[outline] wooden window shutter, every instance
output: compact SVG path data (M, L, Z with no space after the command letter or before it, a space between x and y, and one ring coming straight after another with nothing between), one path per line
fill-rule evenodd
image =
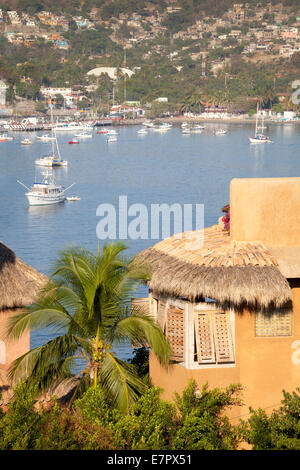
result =
M256 312L255 317L255 336L291 336L292 332L292 312L279 312L269 314L261 312Z
M197 351L197 359L200 364L207 363L215 363L216 361L214 341L213 334L212 322L211 321L210 312L205 312L195 311L194 316L195 331Z
M150 313L149 312L149 298L136 298L131 300L131 312L135 314L137 314L140 312Z
M234 362L234 356L233 343L231 329L229 314L228 312L212 312L211 315L213 327L214 337L215 342L216 354L217 363L223 363Z
M170 345L172 353L172 359L180 362L184 361L185 343L185 331L184 310L170 305L167 311L166 324L166 335Z

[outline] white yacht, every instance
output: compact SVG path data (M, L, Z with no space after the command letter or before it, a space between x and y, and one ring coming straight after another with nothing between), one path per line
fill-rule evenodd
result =
M254 137L249 137L249 140L251 144L256 144L273 143L271 139L263 133L264 128L265 129L263 116L262 115L262 120L260 125L259 126L258 119L258 115L259 107L257 102L256 122L255 129L255 133Z
M106 133L106 135L110 135L114 136L119 134L118 133L115 129L108 129Z
M148 134L148 131L144 128L142 128L138 130L137 133L138 134L144 135Z
M9 141L13 140L13 137L8 135L9 134L1 134L0 137L0 141Z
M149 128L153 128L154 127L154 123L150 120L147 120L143 122L142 125Z
M52 126L51 138L51 142L52 146L50 155L38 158L35 161L35 165L45 167L66 167L68 164L67 160L62 160L61 157L60 153L57 139L56 134ZM56 149L57 155L55 152L55 147L56 145Z
M155 132L166 132L171 130L171 127L164 125L158 125L160 126L156 126L151 129Z
M82 131L93 130L93 126L89 125L85 123L76 122L72 122L66 123L68 122L64 122L62 123L57 123L54 128L55 133L56 132L65 131L69 131L73 132Z
M32 142L29 138L24 138L21 142L22 145L31 145L33 144L33 140Z
M49 172L49 170L45 170L42 174L43 174L44 178L42 182L35 182L31 188L29 188L20 181L17 182L27 189L25 195L27 198L30 206L50 205L60 203L65 201L65 191L73 186L76 183L74 183L65 189L60 185L57 185L54 180L52 173Z
M74 134L75 137L80 138L91 138L93 137L92 134L89 134L85 132L82 132Z
M115 142L117 141L117 137L113 136L108 136L106 140L107 143Z
M45 134L41 136L37 136L37 140L43 141L46 142L53 140L55 140L55 137L51 135L47 134Z

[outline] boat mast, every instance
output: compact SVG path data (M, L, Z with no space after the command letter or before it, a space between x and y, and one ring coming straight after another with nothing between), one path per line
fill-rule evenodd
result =
M258 114L259 108L259 104L257 101L257 105L256 118L255 134L255 138L257 137L258 123Z
M54 140L54 135L53 128L54 130L53 121L52 102L51 103L50 108L51 114L50 112L51 118L51 134L52 140L51 138L52 152L52 156L54 159L55 155Z
M56 132L55 133L55 139L56 145L58 156L58 160L61 161L61 157L58 144Z

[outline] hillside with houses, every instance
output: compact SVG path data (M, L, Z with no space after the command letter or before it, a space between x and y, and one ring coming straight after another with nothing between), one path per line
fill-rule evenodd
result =
M72 7L63 1L56 2L55 7L47 0L11 0L0 4L0 78L6 85L6 106L19 107L24 103L39 112L44 112L51 101L58 108L88 109L104 113L115 103L138 102L155 116L164 113L197 112L206 107L222 107L238 113L252 113L258 100L262 106L280 112L287 110L298 112L298 107L291 100L293 82L300 77L300 8L296 0L236 2L231 0L222 0L216 3L202 0L144 1L118 0L111 2L102 0L72 1ZM106 71L112 68L117 72L112 78Z

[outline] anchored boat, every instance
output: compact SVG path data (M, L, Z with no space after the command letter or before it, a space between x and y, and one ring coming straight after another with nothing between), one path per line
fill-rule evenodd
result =
M18 180L18 183L24 187L27 191L25 194L28 200L30 206L45 205L50 205L60 203L66 201L65 192L76 184L74 183L65 189L61 185L57 185L54 180L53 174L47 170L41 173L44 177L42 182L35 182L31 188L29 188L24 184Z
M249 137L249 140L251 144L272 143L271 139L264 134L263 131L265 128L263 115L262 117L262 121L260 125L259 126L258 119L258 115L259 107L257 103L256 122L255 129L255 133L254 137Z
M51 138L52 142L52 147L51 154L47 156L39 158L35 160L35 164L38 166L49 167L66 167L68 164L67 160L62 160L61 157L60 153L57 139L56 135L52 129L52 134ZM55 144L56 146L57 154L56 156L55 150Z

